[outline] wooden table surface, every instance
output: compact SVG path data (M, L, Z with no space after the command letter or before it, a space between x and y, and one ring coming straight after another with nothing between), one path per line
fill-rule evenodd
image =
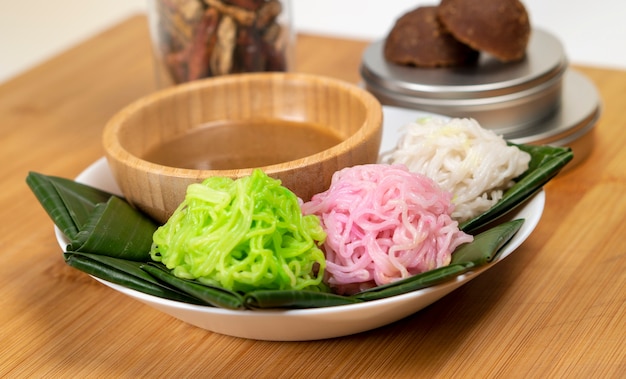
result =
M100 138L104 123L124 105L155 89L147 25L144 16L136 16L0 86L0 158L2 185L0 199L0 377L338 377L536 377L616 378L626 374L626 148L626 71L586 67L575 67L595 83L603 99L603 115L596 127L593 153L583 162L546 185L546 206L542 220L530 238L512 255L481 276L431 306L403 320L372 331L341 338L311 342L264 342L227 337L190 326L114 291L65 264L53 234L52 223L24 182L29 170L72 178L103 154ZM298 38L298 71L322 74L358 83L360 55L368 42L304 35Z

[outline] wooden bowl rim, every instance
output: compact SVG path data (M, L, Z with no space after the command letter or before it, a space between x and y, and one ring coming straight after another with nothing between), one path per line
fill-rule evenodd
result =
M272 73L249 73L216 77L198 80L157 91L134 101L115 114L105 125L103 133L103 144L108 160L113 159L137 170L147 173L156 173L174 177L195 179L200 177L223 176L236 178L249 175L256 169L261 169L268 174L272 174L284 172L333 159L346 153L375 136L382 131L382 106L376 98L364 89L346 81L329 77L312 74L296 73L270 72ZM118 142L117 133L125 118L149 104L160 101L165 98L185 92L199 90L205 87L219 86L225 83L242 80L261 81L293 81L305 83L314 82L335 86L351 93L359 99L364 105L366 116L362 126L351 136L329 149L298 159L260 167L222 170L180 168L153 163L130 153Z

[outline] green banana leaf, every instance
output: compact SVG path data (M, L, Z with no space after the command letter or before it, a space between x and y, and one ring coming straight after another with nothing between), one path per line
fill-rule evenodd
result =
M166 284L183 292L212 306L230 309L241 309L244 307L243 300L243 296L235 292L227 290L222 288L204 285L196 281L179 278L174 275L162 264L148 263L141 266L144 271Z
M125 201L116 196L111 196L107 202L98 204L94 209L89 221L75 237L68 246L68 250L89 252L138 261L144 262L150 259L149 253L152 245L152 236L157 226L152 220L134 209Z
M157 227L154 221L145 215L131 207L129 203L119 197L93 187L67 179L30 172L27 177L26 181L32 191L55 224L70 241L66 250L97 254L144 262L150 259L149 254L152 242L152 236Z
M88 220L90 215L97 204L107 201L111 194L89 186L84 185L68 179L53 176L49 176L31 171L26 178L26 182L44 209L57 227L62 231L64 235L70 239L74 238Z
M497 253L500 252L502 247L517 233L524 223L524 219L518 219L500 224L475 236L472 242L459 246L452 255L451 264L462 264L471 263L475 266L481 266L491 262L497 257Z
M255 290L245 294L245 306L250 309L264 309L279 308L294 309L317 308L353 304L362 302L360 299L323 292L304 290Z
M101 255L76 252L66 252L64 255L65 260L68 265L93 276L140 292L163 298L186 303L207 305L205 303L167 286L161 285L158 281L141 269L143 263Z

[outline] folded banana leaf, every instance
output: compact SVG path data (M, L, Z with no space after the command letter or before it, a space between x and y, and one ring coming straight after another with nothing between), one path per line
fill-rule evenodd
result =
M124 287L155 296L176 301L194 304L205 305L211 305L198 299L188 295L175 289L161 284L153 277L140 268L144 263L133 261L102 255L77 252L64 252L65 261L68 265L93 276Z
M155 263L148 263L141 266L144 271L160 281L207 304L218 307L230 309L241 309L244 307L243 300L243 296L238 293L217 287L205 285L193 280L183 279L175 276L164 265Z
M158 225L148 217L131 207L125 200L104 191L68 179L31 172L27 176L26 182L54 223L71 242L65 250L103 255L144 262L149 260L149 253L152 242L152 236Z
M306 290L256 290L245 294L245 306L250 309L273 309L277 308L286 309L295 309L318 308L342 305L348 305L363 302L359 299L326 292L321 292Z

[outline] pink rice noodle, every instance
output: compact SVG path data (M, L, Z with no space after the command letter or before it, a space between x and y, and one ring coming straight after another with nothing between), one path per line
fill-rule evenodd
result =
M334 174L330 188L326 191L316 195L302 206L304 214L317 214L327 235L324 247L327 263L325 281L337 293L348 294L391 282L449 264L452 252L461 244L472 241L473 237L459 230L458 223L451 218L453 207L450 193L442 191L435 182L423 175L409 172L405 165L369 164L344 169Z

